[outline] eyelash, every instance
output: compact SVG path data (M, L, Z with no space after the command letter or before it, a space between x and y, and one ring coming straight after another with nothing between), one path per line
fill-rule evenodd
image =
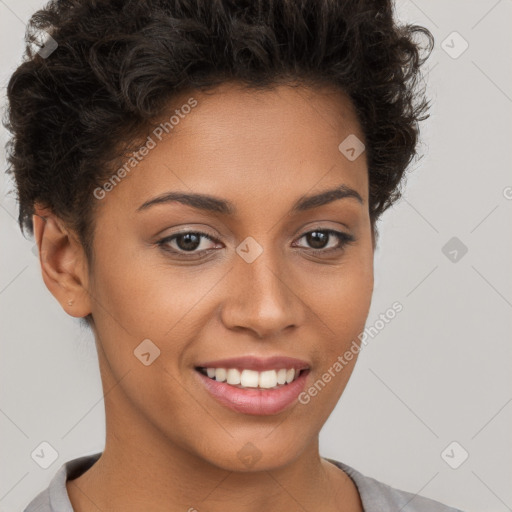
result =
M303 238L309 234L317 232L335 236L338 240L339 243L337 247L326 249L318 249L301 247L300 249L310 251L314 254L322 253L323 254L342 251L346 248L346 246L355 242L356 240L354 236L346 233L330 229L314 229L302 234L298 239L299 240ZM197 255L216 250L214 249L206 249L202 251L187 251L167 248L167 244L179 237L189 234L199 235L213 242L218 242L216 239L205 233L197 231L186 231L171 235L160 240L157 243L163 250L190 259L190 255Z

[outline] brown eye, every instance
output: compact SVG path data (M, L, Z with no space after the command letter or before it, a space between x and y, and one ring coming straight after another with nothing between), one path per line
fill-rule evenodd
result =
M355 238L351 235L333 230L321 230L317 229L303 234L299 240L304 238L310 249L314 251L325 252L340 250L344 249L345 246L355 241ZM334 238L336 245L328 247L329 242Z
M327 243L330 237L330 234L320 231L313 231L305 235L307 242L312 248L317 249L323 249Z
M185 232L183 233L178 233L165 238L159 241L158 244L160 246L165 250L173 253L184 254L186 253L197 254L208 251L216 247L207 247L208 244L202 244L203 239L213 242L216 242L212 237L205 233L199 232ZM197 250L200 246L201 250Z
M187 233L182 235L178 235L175 239L178 247L183 250L188 251L194 251L200 244L201 240L201 236L195 233Z

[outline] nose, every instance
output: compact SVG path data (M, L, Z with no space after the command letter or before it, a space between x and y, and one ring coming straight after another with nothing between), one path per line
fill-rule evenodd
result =
M233 269L229 274L229 281L227 285L226 299L221 310L221 319L226 328L241 331L250 331L260 339L278 336L286 329L296 328L303 323L305 316L305 306L300 296L302 292L297 289L298 280L290 267L283 261L279 261L270 250L264 250L257 259L249 263L242 258L236 256Z

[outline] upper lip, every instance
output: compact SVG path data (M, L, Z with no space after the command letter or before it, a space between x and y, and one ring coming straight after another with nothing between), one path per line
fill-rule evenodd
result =
M246 356L219 360L207 361L197 365L195 367L210 368L224 368L229 369L233 368L244 369L248 369L258 371L286 369L294 368L295 370L309 369L309 366L307 362L294 358L283 356L264 357Z

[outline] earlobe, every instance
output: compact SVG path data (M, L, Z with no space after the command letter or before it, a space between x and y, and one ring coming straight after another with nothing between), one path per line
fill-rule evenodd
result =
M80 243L64 225L61 220L50 211L36 206L33 217L34 237L38 247L43 280L48 289L68 314L74 317L83 317L91 313L90 302L90 296L88 292L87 267L84 260L85 255Z

